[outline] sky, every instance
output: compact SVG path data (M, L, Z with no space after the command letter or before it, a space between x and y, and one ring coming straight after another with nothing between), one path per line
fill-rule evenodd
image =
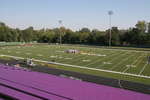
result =
M36 29L47 28L53 28L60 27L58 20L62 20L64 26L73 30L78 30L84 27L91 28L89 29L94 29L105 30L109 28L109 20L108 11L111 10L115 13L112 16L112 26L115 26L120 28L121 29L126 29L130 27L134 27L135 24L140 20L144 20L150 22L150 0L0 0L0 21L6 23L9 27L24 29L30 26L32 26Z

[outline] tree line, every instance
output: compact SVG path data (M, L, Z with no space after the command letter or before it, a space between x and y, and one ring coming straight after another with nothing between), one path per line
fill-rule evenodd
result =
M59 43L61 38L62 43L69 44L83 44L102 45L108 45L109 39L109 33L110 29L109 29L105 31L101 31L97 29L89 30L91 29L86 28L82 28L82 29L78 31L74 31L70 29L63 27L51 29L44 29L36 30L32 27L29 27L23 30L16 28L16 29L8 27L5 23L1 22L0 23L0 42L4 41L7 42L27 42L36 41L40 43ZM111 32L112 30L112 45L117 46L150 46L150 23L143 21L138 21L135 27L130 28L125 30L119 30L118 27L112 27Z

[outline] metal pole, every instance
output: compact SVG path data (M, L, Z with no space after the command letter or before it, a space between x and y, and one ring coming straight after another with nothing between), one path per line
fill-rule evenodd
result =
M111 13L109 16L109 28L110 26L109 33L109 48L111 45Z
M59 41L61 45L62 43L62 39L61 35L62 31L61 30L62 24L62 20L57 21L59 22L60 26L60 35L59 39L61 41Z
M109 19L109 29L110 27L109 32L109 48L111 45L112 36L112 32L111 19L111 15L113 15L113 11L108 11Z

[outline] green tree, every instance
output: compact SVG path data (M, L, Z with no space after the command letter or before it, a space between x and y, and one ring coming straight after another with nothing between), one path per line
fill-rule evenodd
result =
M111 44L114 45L120 45L120 37L118 27L112 27L111 32ZM107 33L105 38L106 38L108 44L109 36L110 38L110 33L109 32L111 31L107 30L106 29L106 33Z
M150 21L148 24L148 32L150 35Z
M105 32L97 30L98 29L95 29L91 31L88 38L88 43L93 44L98 44L96 45L100 44L98 45L104 45L105 43Z
M4 41L8 42L11 41L12 36L11 35L11 29L3 23L1 21L0 23L0 41Z
M145 21L138 21L136 25L135 25L137 29L141 31L143 33L145 33L146 29L147 26Z
M25 42L29 42L33 41L34 34L34 30L33 27L30 27L22 31L22 37Z
M91 32L90 29L86 28L82 28L79 32L84 33L90 33Z

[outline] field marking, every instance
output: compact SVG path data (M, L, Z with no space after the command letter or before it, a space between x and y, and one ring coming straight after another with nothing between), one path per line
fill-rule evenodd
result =
M112 63L113 61L117 61L115 60L125 55L129 53L130 52L126 52L123 54L119 55L119 57L118 56L115 58L109 61Z
M95 60L95 61L85 65L86 66L88 66L96 63L100 61L104 61L102 60L106 59L105 56L104 58ZM111 52L108 58L110 58L110 55L112 57L119 54L115 53L112 53L111 55ZM118 53L121 54L123 52Z
M64 60L59 60L59 61L62 61L63 63L68 63L69 65L70 63L75 63L84 59L89 59L90 55L86 55L84 56L82 54L78 54L76 57L73 57L74 60L73 61L67 61L65 59ZM97 49L94 49L92 48L92 50L89 51L89 50L87 51L87 50L85 50L85 48L84 47L77 47L77 49L80 49L79 51L86 51L86 52L95 52L95 50L97 50ZM103 55L104 53L111 54L111 53L104 52L104 50L101 49L100 51L103 52ZM92 61L93 59L98 59L97 56L94 56L94 58L93 59L90 59ZM83 62L78 63L78 65L82 64ZM68 46L66 46L67 48L70 49L70 47L68 48ZM96 53L99 53L99 52L96 52ZM87 48L86 48L87 49ZM70 57L70 56L69 56ZM96 57L96 58L95 58ZM77 59L76 58L77 58Z
M83 62L88 62L92 61L88 59L84 59L84 60L81 61Z
M138 75L141 75L145 69L148 64L148 61L141 70Z
M129 52L125 52L125 53L121 52L119 54L116 54L118 56L119 55L119 57L121 57L123 56ZM118 59L118 57L115 58L113 59L111 58L111 60L108 61L113 64L113 61L116 61L116 59ZM102 66L96 67L96 68L102 67L103 66L103 67L107 67L107 66L104 66L105 64L101 65ZM106 60L108 60L106 59ZM123 53L123 54L122 53ZM120 55L119 54L120 54ZM111 68L112 68L112 67Z
M71 63L75 63L82 60L82 59L86 59L88 56L89 55L84 56L79 54L78 56L77 54L77 56L73 58L73 61L69 61L70 64ZM68 61L63 61L67 63L68 63Z
M115 68L119 66L118 65L127 60L135 55L135 54L131 56L129 56L121 61L115 65L114 65L109 69L112 70ZM129 53L129 52L128 51L128 53Z
M137 58L131 65L134 65L139 59L140 58L144 56L145 55L142 55L138 57ZM127 70L128 72L128 68L129 69L132 67L127 67L123 72L124 74Z
M75 63L82 60L87 59L91 58L90 57L90 55L86 55L84 56L81 54L79 54L79 55L73 58L73 61L69 61L69 63ZM94 56L94 58L89 60L93 61L91 60L95 59L98 59L98 56ZM78 65L83 63L84 62L79 62ZM63 61L64 64L65 62L68 63L68 61ZM85 50L81 50L79 51L83 51ZM103 51L104 54L104 51L102 50L100 51ZM92 53L94 51L93 49ZM110 54L112 53L107 53ZM80 49L79 47L78 49ZM89 52L89 51L88 50L88 52ZM106 53L107 52L105 52L105 53ZM77 58L77 59L76 60L76 58Z
M145 69L148 64L148 63L147 61L139 73L139 75L141 75ZM147 55L148 57L148 54Z
M142 52L146 53L149 52L149 48L148 50L147 48L148 51L140 51L143 49L139 49L135 50L136 48L127 49L125 48L118 48L120 49L116 48L109 48L102 46L92 46L78 45L74 45L74 47L84 48L88 48L99 49L108 50L113 51L111 50L118 51L125 51L138 52ZM65 44L62 46L71 46L73 45L69 45Z
M87 55L83 57L87 58L85 59L90 59L92 61L85 66L89 65L88 64L92 65L90 64L92 63L93 64L92 60L93 61L94 60L96 64L96 61L101 61L101 60L106 58L104 57L99 59L99 57L97 56L92 57L94 58L89 58L91 57ZM109 53L102 51L100 51L104 53L102 54L106 53L105 54L107 53L107 55L113 55L115 53L110 53L109 51ZM78 65L83 63L84 62L80 62L79 64L78 62ZM79 59L79 61L80 61L80 60Z
M142 62L145 58L146 55L144 55L144 57L143 55L141 59L138 59L141 61L137 62L136 66L140 64L140 62Z
M77 60L69 61L69 63L72 62L79 60L75 58L81 58L85 57L79 54L75 54L67 55L65 53L63 54L64 56L70 58L68 57L72 57L72 59L76 59ZM68 61L64 59L60 60L59 61L68 63ZM72 56L72 55L77 55L73 57Z
M115 51L126 51L133 52L137 52L137 53L139 52L146 53L150 51L143 51L131 49L129 50L125 49L123 50L123 48L121 49L117 49L113 48L115 49L107 48L102 48L100 49L106 50L110 50L110 51L114 50Z
M107 62L103 62L103 64L108 65L112 64L113 63Z
M150 76L139 75L135 74L127 73L123 72L125 73L121 72L114 71L99 69L93 68L89 68L84 66L80 66L67 64L58 63L54 62L46 61L35 59L33 59L33 61L42 62L46 63L51 64L59 65L72 67L76 68L87 69L92 70L105 72L118 74L132 76L137 77L150 79ZM26 58L13 56L7 55L0 55L1 56L9 57L19 59L24 59Z

